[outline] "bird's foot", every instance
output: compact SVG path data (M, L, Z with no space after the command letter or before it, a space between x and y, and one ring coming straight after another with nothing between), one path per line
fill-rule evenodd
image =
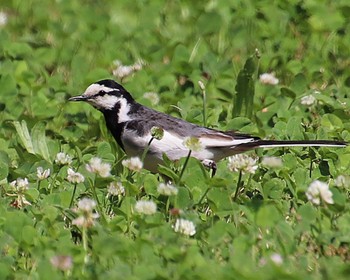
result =
M217 165L215 161L207 159L206 159L202 161L202 164L206 167L212 170L212 176L213 178L216 173L217 169Z

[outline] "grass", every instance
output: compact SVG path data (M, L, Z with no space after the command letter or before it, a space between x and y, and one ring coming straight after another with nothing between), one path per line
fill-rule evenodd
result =
M257 150L247 154L258 159L258 168L255 173L236 172L229 169L227 160L219 162L216 176L212 178L200 162L192 158L173 163L166 159L159 171L177 183L177 195L166 196L156 191L163 178L145 171L130 170L122 164L125 156L105 127L103 116L89 105L66 102L68 98L82 93L89 84L103 78L113 78L123 84L140 103L197 124L224 130L236 130L270 139L336 139L349 141L349 96L350 78L348 4L343 1L311 1L287 3L283 1L209 1L205 3L189 1L40 1L13 0L0 4L0 90L0 245L0 279L63 279L122 278L129 279L229 279L270 279L274 278L303 279L347 279L349 260L349 228L350 148L288 149ZM306 196L307 187L316 180L327 182L335 204L313 204ZM89 172L85 167L94 156L111 166L110 176ZM149 216L135 211L136 201L154 201L157 211ZM196 234L183 234L175 230L176 220L181 218L193 222ZM117 67L115 60L134 67L129 75L112 76ZM261 73L274 73L279 80L277 85L262 84L259 80ZM272 168L261 163L266 155L282 159L283 166ZM67 178L68 167L84 175L84 182L74 183ZM76 209L83 198L93 199L99 203L87 209ZM107 191L111 182L122 184L125 191L112 195ZM55 160L59 151L71 156L71 162L63 163ZM50 177L38 179L37 167L50 170ZM312 95L315 100L312 105L303 105L303 97ZM76 219L82 216L92 223L82 227ZM27 178L29 185L22 181L10 184L19 178Z

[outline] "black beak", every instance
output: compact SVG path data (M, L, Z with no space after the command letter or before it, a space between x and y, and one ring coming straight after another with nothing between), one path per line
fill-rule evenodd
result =
M76 97L72 97L67 100L69 101L85 101L88 99L86 97L82 96L74 96Z

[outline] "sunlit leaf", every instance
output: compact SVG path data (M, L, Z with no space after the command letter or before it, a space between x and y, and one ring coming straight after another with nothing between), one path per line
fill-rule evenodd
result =
M28 152L34 154L35 152L31 137L28 130L26 122L23 120L22 119L21 123L18 121L14 121L13 123L20 138L23 145Z

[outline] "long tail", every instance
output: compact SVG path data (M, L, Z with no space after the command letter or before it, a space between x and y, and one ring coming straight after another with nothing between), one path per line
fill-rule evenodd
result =
M349 144L348 143L343 141L321 140L299 140L301 141L288 140L282 141L284 140L260 140L259 138L259 140L252 142L242 144L242 146L253 148L257 148L278 147L345 147Z

